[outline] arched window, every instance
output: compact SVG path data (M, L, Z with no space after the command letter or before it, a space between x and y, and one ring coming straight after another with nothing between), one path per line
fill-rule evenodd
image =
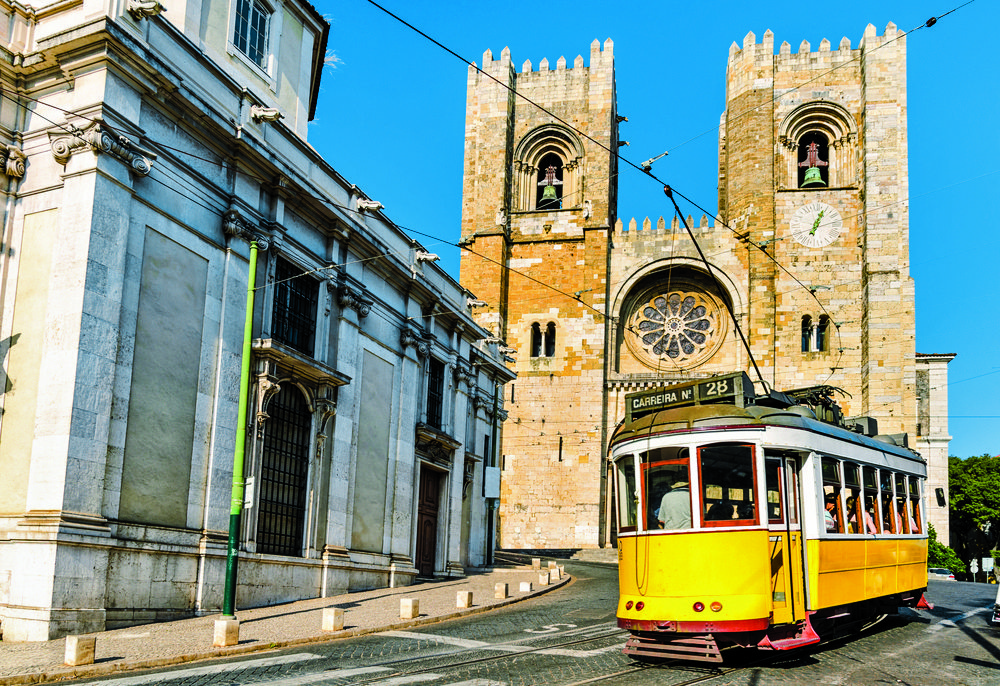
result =
M540 357L542 349L542 336L539 323L536 322L531 325L531 357Z
M265 425L259 486L259 509L256 540L258 553L299 556L302 552L306 505L306 490L308 478L311 417L306 400L300 390L291 384L286 384L273 398L268 409L269 417Z
M826 315L821 315L816 328L815 345L815 351L827 351L829 342L828 338L829 328L829 317Z
M555 357L556 327L555 323L550 321L543 330L538 322L531 324L531 357L535 358L542 357Z
M803 315L801 322L801 352L810 352L812 349L812 336L813 334L812 319L811 315Z
M821 133L815 131L811 131L802 136L798 144L798 188L822 188L829 187L829 149L827 137Z
M780 124L778 133L779 149L785 171L779 182L782 189L802 188L807 189L842 188L856 186L856 143L858 127L853 115L842 106L829 101L819 100L803 104L788 114Z
M583 206L581 165L584 157L584 148L575 132L561 125L547 124L530 131L515 148L513 162L514 170L511 207L513 211L548 211L579 208Z
M554 153L548 153L541 160L539 166L535 208L541 210L561 209L562 205L563 189L563 163L560 157Z

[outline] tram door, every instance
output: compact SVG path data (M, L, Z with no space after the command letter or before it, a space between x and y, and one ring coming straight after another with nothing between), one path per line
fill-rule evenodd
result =
M773 622L777 624L795 622L805 618L804 597L804 578L802 566L802 543L796 460L786 458L767 458L765 468L771 566L771 585Z

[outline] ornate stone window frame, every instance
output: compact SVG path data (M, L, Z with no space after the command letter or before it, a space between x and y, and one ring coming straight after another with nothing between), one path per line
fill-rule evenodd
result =
M550 153L559 157L562 162L562 210L579 208L584 206L583 189L583 172L584 148L578 136L565 126L554 124L547 124L535 128L522 138L514 153L511 207L513 211L536 211L539 166L543 158ZM552 209L543 211L559 211Z
M814 188L822 190L857 186L857 125L852 115L844 107L829 101L817 100L800 105L787 115L780 124L778 134L778 152L783 172L779 178L780 189L810 190L798 188L798 150L803 137L812 133L818 133L826 138L828 147L828 186L819 186Z

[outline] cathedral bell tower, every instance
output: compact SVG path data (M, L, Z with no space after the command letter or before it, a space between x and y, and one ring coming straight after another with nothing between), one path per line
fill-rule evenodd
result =
M496 60L486 51L481 70L469 67L463 188L461 283L488 306L477 310L477 320L505 345L519 379L508 386L508 418L504 426L499 546L521 548L590 547L598 545L602 519L603 381L610 231L615 221L618 130L612 41L591 44L589 68L579 55L570 68L561 56L553 69L545 58L535 70L529 60L516 72L508 48Z

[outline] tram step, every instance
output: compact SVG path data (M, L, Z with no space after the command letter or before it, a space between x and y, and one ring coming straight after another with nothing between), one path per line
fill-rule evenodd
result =
M692 661L715 662L722 662L722 656L712 634L694 635L674 638L668 641L657 641L637 636L631 636L626 643L623 653L630 656L663 659L676 659Z

